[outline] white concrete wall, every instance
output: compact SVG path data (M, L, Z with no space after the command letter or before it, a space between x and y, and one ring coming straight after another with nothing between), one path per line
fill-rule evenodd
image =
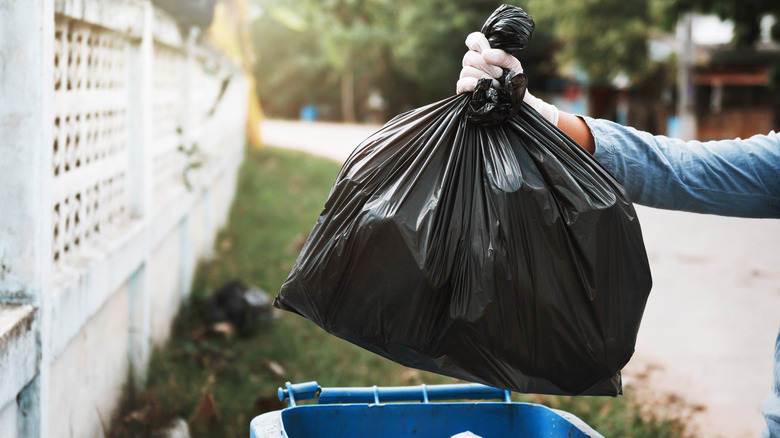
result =
M14 305L0 304L0 437L7 433L11 436L25 436L22 432L26 431L26 426L20 428L16 425L22 420L21 413L25 410L19 403L22 398L26 398L27 388L36 377L40 359L38 336L40 328L36 310L29 304Z
M14 402L9 404L0 411L0 430L4 431L8 435L3 435L7 438L18 438L17 427L17 421L18 409L17 404Z
M196 31L181 33L173 18L154 8L149 0L0 0L0 149L4 158L0 162L0 209L4 213L0 225L0 436L101 436L110 423L125 384L143 385L151 347L165 344L178 307L189 292L197 259L210 256L217 230L225 224L243 154L247 88L243 71L207 45ZM218 100L220 86L229 80L224 96Z
M125 286L113 294L99 311L89 319L76 336L72 338L66 347L50 364L51 381L49 390L50 436L86 437L107 435L114 412L118 405L121 392L126 382L129 369L127 354L129 345L129 288Z
M179 268L181 255L179 229L177 227L174 232L169 233L152 252L150 256L148 270L150 277L151 305L150 314L150 331L152 343L158 345L163 344L170 335L170 324L178 309L182 298L179 286Z

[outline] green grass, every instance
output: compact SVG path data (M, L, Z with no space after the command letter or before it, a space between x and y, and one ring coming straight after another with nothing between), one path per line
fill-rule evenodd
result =
M229 337L209 329L204 316L205 303L210 293L230 279L237 278L266 290L273 298L291 269L301 245L316 220L340 167L331 161L269 147L263 150L248 149L245 162L240 172L237 194L226 229L217 237L216 257L198 267L191 298L176 321L172 337L165 349L155 351L151 360L146 391L128 394L109 435L117 437L149 436L154 429L175 417L187 419L193 437L247 437L250 419L261 413L282 408L276 397L276 389L286 381L299 382L315 380L326 386L355 386L448 383L452 379L406 368L333 337L299 316L284 312L274 322L263 327L252 337ZM538 402L574 413L606 436L639 437L681 437L684 429L679 421L640 411L631 397L613 398L524 396L518 400Z

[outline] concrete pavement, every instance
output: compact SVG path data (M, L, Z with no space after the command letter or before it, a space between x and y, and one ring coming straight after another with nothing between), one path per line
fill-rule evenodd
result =
M697 437L757 437L764 423L758 409L770 386L774 340L780 323L780 220L741 219L658 210L637 206L638 212L653 273L654 283L639 335L635 356L625 370L627 384L634 382L637 393L672 397L705 408L692 417L699 430ZM375 126L293 122L266 120L260 129L267 145L297 149L343 162L355 146L380 127Z
M261 135L264 143L268 145L297 150L324 157L343 163L358 144L380 128L380 125L367 125L273 120L264 120L261 126Z
M759 435L764 423L759 407L770 388L774 342L780 322L780 221L730 218L637 207L638 213L653 274L654 286L650 295L637 342L635 360L626 368L629 375L641 362L659 365L650 382L655 388L670 391L688 401L707 407L697 417L703 436L754 437Z

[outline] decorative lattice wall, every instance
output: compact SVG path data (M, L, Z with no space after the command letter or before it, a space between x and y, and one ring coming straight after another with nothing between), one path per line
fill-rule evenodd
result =
M212 254L213 240L225 222L243 154L247 88L243 70L215 48L203 31L185 26L150 0L0 0L0 116L0 134L4 147L0 167L0 208L5 216L0 223L0 380L0 436L55 436L64 429L74 436L96 436L106 431L103 419L113 417L130 374L134 383L143 383L152 346L164 344L179 305L189 292L198 261ZM224 93L233 103L214 108L220 86L228 75L236 78Z
M97 237L126 218L127 120L127 86L126 47L129 41L117 33L78 21L58 19L54 34L54 120L52 173L55 181L52 186L53 238L53 257L55 264L63 263L90 245Z

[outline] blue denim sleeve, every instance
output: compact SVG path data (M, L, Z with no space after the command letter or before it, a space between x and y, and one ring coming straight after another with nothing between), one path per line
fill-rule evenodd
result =
M766 426L762 433L762 438L775 438L780 437L780 328L775 345L774 370L774 381L772 385L771 391L764 401L761 409L766 421Z
M773 132L767 135L757 135L745 140L738 139L703 142L693 141L688 142L663 136L657 136L608 121L584 117L595 139L597 149L594 155L626 188L633 201L639 204L660 208L738 217L780 217L780 135Z

